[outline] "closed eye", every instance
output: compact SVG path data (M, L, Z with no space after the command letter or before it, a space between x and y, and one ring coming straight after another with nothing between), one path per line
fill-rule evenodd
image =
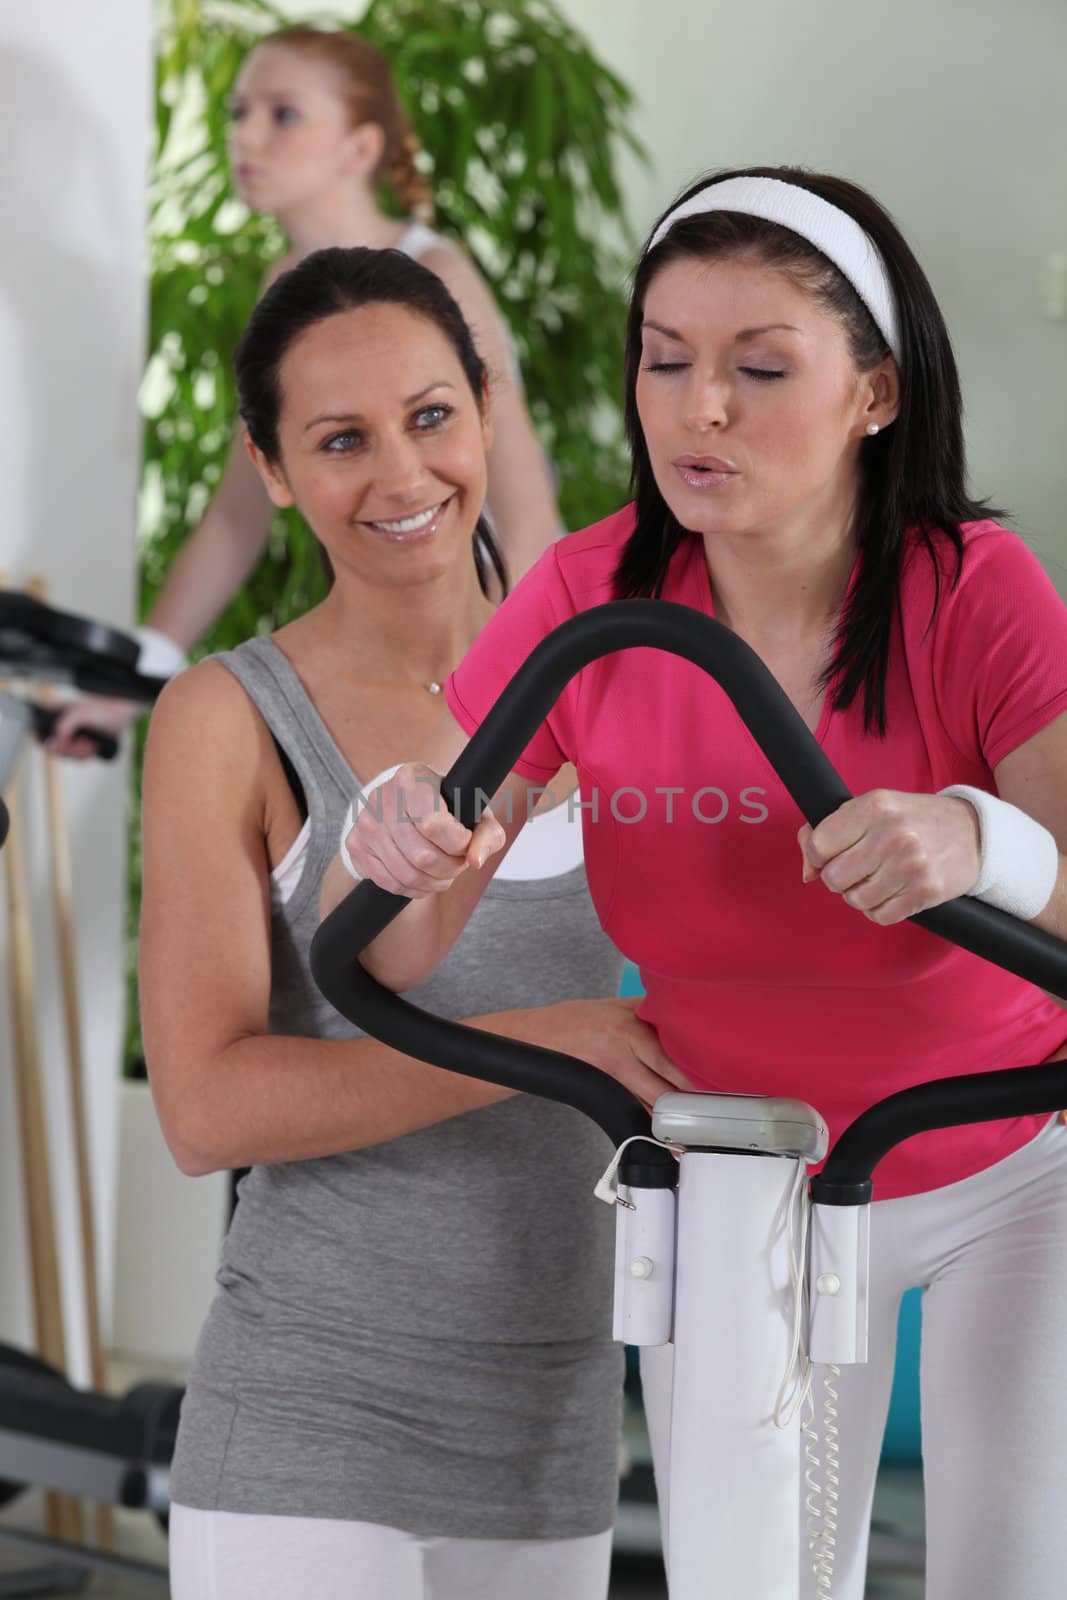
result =
M762 369L750 367L742 367L737 369L758 381L766 381L784 378L786 374L785 370L769 369Z
M684 369L688 364L684 362L657 362L645 364L643 370L648 372L667 373L677 372Z

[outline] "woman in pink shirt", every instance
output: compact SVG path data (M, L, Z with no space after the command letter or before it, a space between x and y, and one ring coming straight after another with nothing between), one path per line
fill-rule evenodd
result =
M570 761L580 772L588 874L603 927L641 970L648 996L641 1010L674 1060L701 1089L800 1096L820 1108L835 1135L876 1099L926 1079L1067 1057L1067 1017L1043 992L908 922L912 914L971 891L1067 938L1067 611L1029 549L966 493L958 375L944 322L926 278L889 216L856 185L791 169L751 169L699 183L658 224L636 272L626 347L626 412L633 457L633 504L551 548L486 627L447 687L457 733L474 731L531 648L569 616L615 597L650 596L686 603L735 630L769 666L855 797L812 832L718 685L680 658L643 648L599 660L574 677L472 835L436 803L423 766L402 767L347 837L355 870L418 902L371 946L366 963L391 988L412 986L443 957L527 815L530 794ZM1028 1117L924 1134L901 1145L877 1170L872 1225L871 1362L841 1377L840 1428L849 1463L840 1491L834 1595L861 1599L871 1499L892 1374L897 1305L906 1287L924 1285L923 1415L928 1521L927 1600L1054 1600L1067 1569L1067 1402L1059 1371L1067 1343L1067 1132L1057 1120ZM989 887L996 826L1020 838L1008 880Z

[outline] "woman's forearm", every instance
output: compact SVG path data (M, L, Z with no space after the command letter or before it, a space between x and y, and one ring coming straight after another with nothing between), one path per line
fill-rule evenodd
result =
M174 1073L149 1069L157 1108L167 1141L180 1169L193 1176L242 1166L319 1158L388 1141L454 1116L508 1098L514 1091L432 1067L369 1038L341 1041L259 1035L239 1039L210 1060L190 1065L176 1050ZM470 1025L516 1038L536 1040L539 1032L537 1009L505 1012L468 1019Z
M402 992L424 981L444 959L464 929L500 859L496 852L482 868L466 867L446 891L411 900L405 908L359 956L364 966L381 984L395 992ZM335 857L325 873L320 894L320 915L324 920L357 885L339 857Z
M505 390L494 397L494 440L488 455L488 503L498 535L512 588L564 532L555 498L554 487L546 458L531 424L518 388L512 381Z
M1044 908L1033 919L1033 925L1045 932L1062 941L1067 941L1067 856L1060 854L1058 858L1058 869L1056 881L1051 895Z
M412 902L362 953L360 958L367 971L380 983L395 993L408 989L425 980L445 956L450 945L443 923L441 897L435 896ZM339 858L335 857L324 876L320 898L320 915L325 920L357 886Z
M264 551L274 513L268 495L248 454L243 428L239 426L232 437L223 477L203 517L179 551L146 622L187 649L196 644L250 574Z
M196 645L257 564L265 548L271 517L266 496L259 515L236 520L214 504L180 549L146 622L188 650Z

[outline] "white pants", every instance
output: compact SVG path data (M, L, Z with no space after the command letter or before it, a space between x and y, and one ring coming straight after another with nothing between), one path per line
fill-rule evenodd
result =
M899 1302L909 1287L923 1286L921 1404L927 1531L927 1600L1061 1600L1067 1589L1067 1130L1054 1119L1030 1144L982 1173L932 1192L873 1204L871 1212L870 1356L867 1365L843 1367L839 1381L840 1507L832 1593L835 1600L862 1600L874 1486L892 1383ZM654 1458L664 1464L668 1447L672 1346L642 1350L642 1378ZM803 1538L801 1596L809 1600L816 1592ZM730 1462L715 1460L713 1429L709 1429L708 1472L729 1474ZM816 1422L820 1424L823 1368L815 1368ZM708 1600L721 1600L709 1580Z
M606 1600L612 1541L611 1530L589 1537L539 1541L421 1538L395 1528L367 1523L202 1511L174 1504L170 1518L171 1600Z

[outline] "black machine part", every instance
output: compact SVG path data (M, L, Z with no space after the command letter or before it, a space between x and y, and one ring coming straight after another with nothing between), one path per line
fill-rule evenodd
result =
M4 591L0 593L0 677L67 683L87 694L134 700L149 704L159 695L167 679L141 675L137 670L141 647L136 639L93 620L58 610L22 592ZM49 737L61 708L1 696L40 740ZM112 760L120 745L113 735L87 724L76 731L94 745L97 759ZM5 843L11 818L0 797L0 849ZM0 778L6 775L10 762L0 759ZM8 751L13 765L18 749Z
M18 1383L28 1376L64 1387L70 1387L65 1375L35 1354L7 1345L0 1345L0 1384L6 1379ZM0 1508L16 1498L26 1487L25 1483L12 1479L0 1478ZM0 1399L0 1429L5 1425L8 1408L6 1397Z
M160 1488L172 1457L183 1390L169 1383L143 1382L120 1397L76 1389L66 1378L38 1358L8 1345L0 1345L0 1504L14 1497L28 1483L112 1504L162 1510L167 1502Z
M151 702L160 692L166 680L142 675L136 670L141 648L136 638L101 623L57 609L22 592L0 592L0 677L18 677L66 683L88 694Z
M0 691L0 786L6 784L19 759L26 738L30 733L43 742L50 737L63 708L58 705L48 705ZM97 759L111 761L117 754L120 742L109 732L83 724L76 729L77 735L91 742Z
M119 751L119 741L114 735L86 724L75 729L75 736L86 740L93 745L96 759L111 762ZM35 702L29 702L29 708L34 734L39 740L44 741L51 736L62 708L58 706L48 706Z
M117 665L135 670L141 649L136 640L100 622L60 610L31 595L17 591L5 591L0 596L0 655L6 670L10 660L37 650L96 656Z
M448 808L470 828L477 821L481 797L495 793L573 675L596 659L629 647L659 648L689 660L717 680L808 822L814 827L852 795L761 658L731 630L691 608L661 600L621 600L589 609L558 627L531 652L441 784ZM358 955L408 903L364 881L324 920L312 944L311 969L321 991L340 1013L371 1035L405 1053L442 1067L571 1104L597 1120L615 1143L651 1131L648 1113L623 1086L581 1061L435 1018L379 985L358 962ZM1052 1067L960 1076L890 1097L864 1113L862 1136L844 1135L811 1189L817 1200L856 1204L870 1198L872 1165L895 1144L924 1128L1050 1111L1067 1104L1067 1063ZM920 926L1067 1000L1067 944L965 895L912 918ZM629 1185L673 1183L673 1157L642 1143L631 1147L620 1174Z
M162 1522L166 1516L166 1472L174 1447L182 1390L171 1384L145 1383L119 1398L80 1390L40 1357L0 1343L0 1507L32 1484L115 1504L153 1509ZM139 641L95 621L58 610L27 594L0 592L0 676L67 683L86 693L152 702L167 681L138 674ZM5 695L14 738L31 729L40 739L50 735L59 709ZM88 727L80 731L94 743L100 759L113 759L119 745L111 734ZM0 797L0 848L6 839L11 818ZM49 1584L52 1569L42 1570L41 1581Z

